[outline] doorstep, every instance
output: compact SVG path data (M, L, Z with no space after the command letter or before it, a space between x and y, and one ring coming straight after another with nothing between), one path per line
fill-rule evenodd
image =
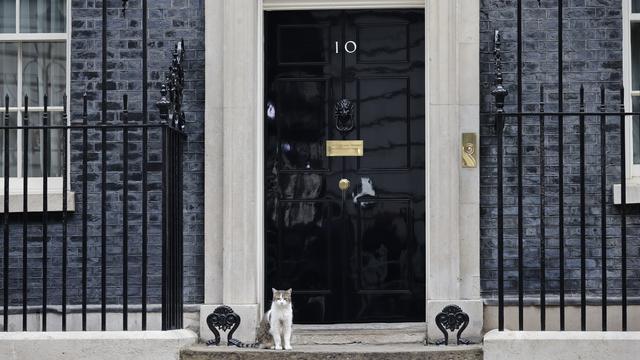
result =
M364 344L334 345L295 345L293 350L287 351L263 350L221 346L194 345L181 351L180 360L295 360L334 360L338 359L361 360L419 360L483 360L482 347L478 345L460 346L425 346L421 344L415 343L411 344L382 344L378 345Z
M417 343L424 343L426 332L426 323L364 323L360 324L342 324L320 325L294 325L292 339L292 344L297 345L329 345L352 344L394 344Z

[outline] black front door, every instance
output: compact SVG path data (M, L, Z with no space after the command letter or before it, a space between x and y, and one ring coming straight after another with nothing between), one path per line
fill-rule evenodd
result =
M294 318L295 323L391 322L425 321L425 113L424 10L366 10L360 11L295 11L267 12L265 18L265 200L266 302L270 302L271 288L293 288ZM327 140L363 140L363 156L327 156Z

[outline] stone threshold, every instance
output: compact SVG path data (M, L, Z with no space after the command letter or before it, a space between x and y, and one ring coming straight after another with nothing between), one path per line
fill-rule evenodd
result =
M425 342L426 328L426 323L359 323L357 324L299 325L294 325L292 340L292 344L299 345L373 344L399 344L414 343L419 344Z
M202 344L189 347L181 352L180 360L207 360L230 359L239 360L248 359L274 360L279 359L314 360L318 359L325 360L343 359L358 360L380 360L384 359L405 360L421 359L434 360L482 360L482 349L481 345L459 346L427 346L415 343L413 344L382 344L378 345L364 344L332 345L302 345L294 346L294 350L284 351L252 349L223 346L207 346Z

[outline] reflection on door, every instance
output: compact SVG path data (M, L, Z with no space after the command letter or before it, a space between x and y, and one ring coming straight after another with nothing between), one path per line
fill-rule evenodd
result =
M297 323L381 322L425 321L425 247L424 70L424 10L365 10L359 11L299 11L267 12L265 18L265 212L266 288L293 288L294 318ZM363 156L327 156L326 140L364 140ZM336 115L336 105L344 98L352 103L351 121Z

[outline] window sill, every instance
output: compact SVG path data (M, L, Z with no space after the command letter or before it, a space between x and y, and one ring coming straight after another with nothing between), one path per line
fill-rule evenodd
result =
M63 212L63 195L61 190L48 192L47 211L50 212ZM30 213L40 213L43 209L43 194L41 193L30 192L27 196L27 211ZM9 193L9 213L23 213L23 193ZM70 191L67 194L67 212L75 212L75 193ZM0 214L4 213L4 195L0 193Z
M640 204L640 178L628 179L626 185L626 204ZM622 205L621 196L621 184L614 184L613 189L613 200L615 205Z

